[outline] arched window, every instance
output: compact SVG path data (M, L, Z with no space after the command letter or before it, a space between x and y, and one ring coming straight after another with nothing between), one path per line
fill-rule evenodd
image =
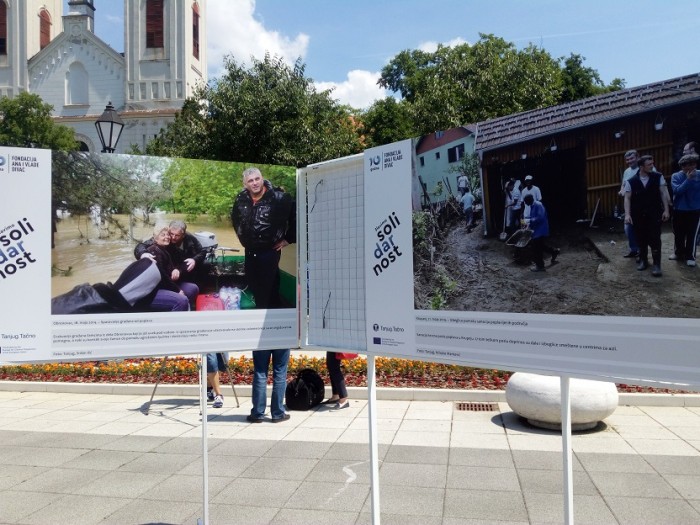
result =
M193 20L192 24L193 34L193 57L199 60L199 21L200 17L199 12L199 7L197 2L194 2L193 7Z
M46 9L42 9L39 14L40 22L40 49L42 49L50 43L51 39L51 24L52 26L51 18L49 13Z
M163 0L146 0L146 48L164 48L164 18L163 13L164 9L163 4Z
M66 91L65 102L68 105L83 104L89 104L88 79L88 75L86 69L80 62L73 62L69 67L66 76Z
M7 55L7 6L4 0L0 0L0 55Z

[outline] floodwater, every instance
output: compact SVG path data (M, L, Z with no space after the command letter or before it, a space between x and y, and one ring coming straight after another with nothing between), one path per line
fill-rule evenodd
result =
M125 268L135 260L133 252L137 243L151 237L154 223L167 225L171 220L184 220L183 215L158 213L150 215L151 225L147 225L137 218L133 226L129 228L129 218L126 214L114 216L123 228L97 224L89 217L78 218L66 216L59 219L55 236L55 247L52 251L52 297L67 292L75 286L83 283L114 282ZM195 221L187 221L189 234L204 231L213 233L218 244L217 255L228 254L244 253L243 249L230 223L226 220L219 222L211 221L206 217L201 217ZM280 267L291 275L296 275L296 244L283 249ZM65 274L70 267L69 275ZM129 240L130 236L137 240Z

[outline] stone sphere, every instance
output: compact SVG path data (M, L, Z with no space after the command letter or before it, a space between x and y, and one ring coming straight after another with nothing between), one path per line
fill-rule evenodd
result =
M518 372L511 376L506 386L506 400L511 409L517 414L527 419L529 423L535 426L551 429L561 429L561 386L559 377ZM615 383L571 378L570 382L571 430L585 430L593 428L602 420L612 414L618 405L619 397Z

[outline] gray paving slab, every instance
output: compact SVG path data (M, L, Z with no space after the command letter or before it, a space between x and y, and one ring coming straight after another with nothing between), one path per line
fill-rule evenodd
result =
M114 512L130 503L130 499L98 496L72 495L65 495L51 502L51 504L23 518L21 523L29 525L97 525Z
M314 467L305 479L309 481L343 483L350 482L362 484L370 484L370 465L369 460L350 460L328 459L321 459ZM387 464L382 464L383 469Z
M209 523L212 525L269 525L281 509L272 505L272 501L267 507L230 504L220 504L216 503L209 506ZM181 523L190 525L198 523L198 519L202 518L203 514L201 508Z
M236 478L227 485L217 494L210 498L211 503L218 504L242 504L244 501L246 506L261 507L278 506L280 509L286 501L295 493L299 486L299 482L288 480L274 480L252 479Z
M495 490L520 492L520 487L517 471L513 468L481 467L450 465L447 474L447 488L466 490Z
M360 512L369 494L369 485L352 482L344 483L328 482L304 481L299 484L297 489L285 503L284 508L295 509L308 509L350 512Z
M447 464L449 455L449 449L445 447L411 446L403 445L395 445L391 446L384 457L384 461L398 463L408 463Z
M239 476L255 462L260 458L253 456L216 456L208 455L208 472L210 476L235 478ZM201 476L203 471L201 457L196 459L185 467L175 473L182 475Z
M399 515L385 513L381 513L381 525L441 525L445 522L440 517L434 516L421 516ZM372 517L371 513L362 512L355 523L358 525L371 525L372 521Z
M168 473L173 474L181 470L186 467L200 456L192 454L176 454L156 453L150 452L142 454L131 461L118 468L121 470L135 472Z
M564 478L563 471L546 470L519 469L517 473L521 489L523 493L530 493L563 494ZM589 477L588 473L580 471L573 471L573 483L574 495L580 494L585 495L593 495L598 494L598 490Z
M411 487L396 485L391 485L387 486L381 486L380 491L381 512L389 514L411 516L441 516L446 505L445 498L445 489L441 488L425 487ZM369 499L364 508L365 511L369 511L371 507Z
M425 464L395 463L384 461L379 471L380 478L380 486L395 485L417 487L432 487L444 489L448 481L448 466L440 464L438 465Z
M24 518L37 511L53 504L53 502L61 498L61 494L54 493L36 492L31 493L11 490L3 490L0 494L0 523L25 523Z
M605 501L600 495L582 494L574 494L574 522L578 525L617 525L618 521L608 507ZM536 493L524 493L528 515L532 524L540 524L551 523L560 524L564 522L564 510L561 497L554 494Z
M178 524L185 523L191 525L196 524L196 518L191 518L201 509L201 500L197 503L182 501L172 501L166 500L160 501L135 499L125 506L117 510L101 521L100 525L150 524ZM223 523L221 520L213 523Z
M700 513L691 505L687 501L679 499L669 499L646 497L630 497L612 496L605 498L607 504L618 521L622 525L697 525L700 521Z
M191 523L202 516L202 465L198 405L190 398L159 399L149 417L139 411L148 396L84 395L59 393L0 392L0 410L7 402L17 417L0 419L0 524L59 523ZM501 412L490 415L447 410L449 403L414 401L379 401L379 410L395 416L394 432L379 446L380 504L382 524L503 525L561 523L563 515L561 439L555 432L533 429L501 404ZM370 523L370 468L365 401L358 401L358 409L348 416L320 411L297 413L286 425L249 425L243 421L250 407L229 407L209 418L208 473L210 524ZM573 434L574 502L575 523L665 523L700 523L700 441L692 430L699 419L697 408L656 406L652 408L623 407L594 432Z
M513 454L510 450L506 450L475 448L470 448L450 447L448 462L451 465L480 466L486 467L511 468L515 468Z
M591 479L602 495L606 497L611 496L646 497L652 498L681 499L681 495L660 475L655 473L588 472Z
M62 468L51 468L38 475L34 476L13 487L14 490L25 492L41 492L61 494L75 494L84 485L92 482L105 475L105 471L84 469Z
M249 466L240 476L243 478L268 479L295 480L304 480L320 460L315 459L301 458L291 458L267 457L260 458Z
M475 519L475 520L528 521L528 516L523 496L520 492L451 489L447 489L445 495L444 516Z

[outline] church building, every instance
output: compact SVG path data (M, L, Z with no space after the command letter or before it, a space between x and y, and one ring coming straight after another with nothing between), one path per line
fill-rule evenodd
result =
M54 108L53 113L56 122L73 128L83 151L98 152L102 149L94 124L111 101L125 125L115 153L129 152L133 144L141 149L172 121L187 97L192 95L196 86L207 83L206 36L206 0L124 0L124 52L115 51L96 35L94 0L68 0L68 13L62 16L64 0L0 0L0 96L12 97L23 91L35 93Z

